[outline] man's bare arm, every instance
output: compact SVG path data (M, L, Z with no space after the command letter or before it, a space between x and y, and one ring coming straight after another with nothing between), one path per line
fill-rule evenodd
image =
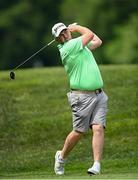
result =
M101 47L102 41L96 34L94 34L94 38L90 41L88 48L91 50L93 50L99 47L100 45Z
M72 32L77 32L81 34L82 36L82 42L83 46L86 46L89 42L93 40L94 34L91 30L85 27L75 24L72 24L68 26L69 31Z

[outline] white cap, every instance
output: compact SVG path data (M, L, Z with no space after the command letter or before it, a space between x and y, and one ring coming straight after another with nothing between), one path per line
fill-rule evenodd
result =
M67 26L62 23L59 23L55 24L52 28L52 34L54 37L58 37L60 34L62 30L67 29Z

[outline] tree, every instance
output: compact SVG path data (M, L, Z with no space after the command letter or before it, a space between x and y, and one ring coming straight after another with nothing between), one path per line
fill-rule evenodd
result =
M110 41L105 48L105 56L108 58L110 58L111 63L137 63L138 61L138 55L137 51L138 47L138 42L136 36L137 36L138 26L138 14L132 14L130 17L128 22L118 27L116 27L115 32L116 35L115 40Z
M67 25L73 22L77 22L81 25L87 26L95 32L103 41L103 46L94 51L95 56L99 63L137 63L137 44L136 40L137 34L136 35L137 21L138 1L136 0L126 0L65 0L23 0L25 1L18 0L14 0L10 1L6 0L0 0L0 31L1 41L0 46L1 50L0 57L0 69L10 69L14 67L20 63L39 49L52 40L51 31L53 24L63 21ZM60 60L57 48L56 47L56 43L50 47L42 52L31 61L24 65L24 67L32 67L35 61L39 61L46 66L51 66L60 65ZM124 40L128 39L128 34L132 35L131 36L131 43L125 44ZM124 46L127 51L124 51Z
M36 0L35 2L32 0L26 0L22 1L16 0L12 3L8 4L10 2L3 2L3 5L0 10L0 28L1 42L0 46L1 50L0 59L1 59L0 64L0 69L10 69L14 67L39 49L46 44L52 39L51 32L51 28L55 21L58 17L58 11L59 13L58 7L60 3L60 0L56 1L52 0ZM39 60L41 60L43 64L48 65L59 64L59 60L55 61L55 56L57 52L56 50L54 54L54 47L52 52L50 48L46 52L44 51L39 54ZM36 56L33 60L24 65L24 67L32 67L34 62L38 59Z
M75 1L71 0L67 0L62 2L61 9L61 16L65 22L77 22L82 25L87 26L93 30L103 40L103 46L95 51L95 56L96 56L99 63L129 63L138 62L136 61L137 47L136 39L137 18L133 17L138 10L138 1L136 0L132 0L130 4L130 0L83 0L85 1L77 0ZM127 41L124 41L127 36L128 33L126 29L130 27L131 26L132 31L131 36L134 36L131 40L131 44L127 45L127 52L121 50L124 46L123 41L124 43ZM115 56L119 56L119 60L116 60ZM120 49L119 54L117 53L118 49ZM129 25L127 25L128 23L128 19L129 21ZM125 29L124 27L125 24ZM127 55L127 60L126 58Z

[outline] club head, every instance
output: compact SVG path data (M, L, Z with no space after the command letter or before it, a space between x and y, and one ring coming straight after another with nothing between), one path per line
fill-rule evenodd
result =
M11 79L15 79L15 74L12 70L12 72L10 72L10 77Z

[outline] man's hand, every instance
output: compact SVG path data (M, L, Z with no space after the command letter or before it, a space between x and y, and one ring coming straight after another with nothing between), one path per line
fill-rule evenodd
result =
M77 23L73 23L69 25L68 28L70 32L75 32L76 31L76 27Z
M68 26L69 31L72 32L77 32L81 34L82 36L82 43L83 47L87 45L93 38L94 37L94 33L89 29L87 27L81 26L75 23L71 24Z

